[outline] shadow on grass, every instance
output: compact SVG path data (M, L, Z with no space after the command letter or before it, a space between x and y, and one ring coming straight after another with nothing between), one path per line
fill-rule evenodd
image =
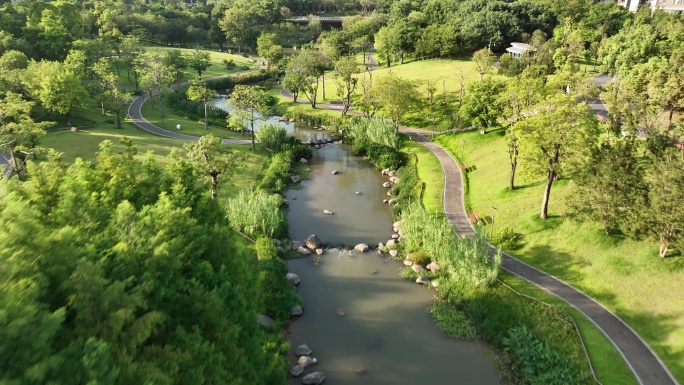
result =
M680 328L676 321L682 317L683 312L667 314L654 314L650 312L643 312L632 309L628 310L620 309L614 312L619 317L635 329L643 339L648 341L649 346L655 351L658 356L665 364L675 377L680 381L684 380L684 349L677 349L673 347L672 341L673 335L680 332Z
M564 281L576 282L581 280L583 276L582 269L586 268L590 264L578 262L571 254L557 250L547 245L535 245L525 250L524 254L529 257L525 260L534 266L555 276L563 277Z

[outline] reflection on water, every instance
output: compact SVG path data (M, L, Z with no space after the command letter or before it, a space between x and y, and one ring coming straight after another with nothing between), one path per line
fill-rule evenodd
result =
M371 384L378 385L453 384L494 385L500 383L493 365L491 352L480 343L459 341L446 337L436 326L425 309L432 298L432 291L401 279L399 275L401 264L374 253L356 253L330 250L322 257L320 265L315 265L307 258L288 261L289 271L299 274L301 281L298 290L304 301L304 315L291 324L289 340L292 348L289 362L295 363L294 349L301 344L307 344L313 351L312 357L318 358L319 363L305 369L304 374L320 370L326 374L326 384ZM290 378L289 384L301 384L301 379Z

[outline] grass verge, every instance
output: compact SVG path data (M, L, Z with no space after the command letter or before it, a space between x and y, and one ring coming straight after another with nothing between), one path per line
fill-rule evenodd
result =
M566 198L574 193L573 181L565 179L553 184L549 209L550 218L545 221L538 218L544 186L544 179L526 175L525 164L521 162L519 175L516 179L517 190L508 191L509 171L506 144L502 128L483 135L473 132L440 135L436 141L456 156L461 154L461 140L465 140L465 161L473 171L469 172L469 199L473 210L477 211L480 217L490 213L492 206L497 207L496 229L507 227L523 235L523 248L509 251L512 255L573 285L602 303L637 331L665 363L678 381L684 381L684 286L684 258L659 258L657 244L652 241L635 241L619 235L606 236L598 223L576 223L567 217ZM602 343L595 344L593 339L588 339L589 350L601 375L613 372L618 379L628 377L620 367L622 360L601 362ZM580 326L583 334L588 332Z

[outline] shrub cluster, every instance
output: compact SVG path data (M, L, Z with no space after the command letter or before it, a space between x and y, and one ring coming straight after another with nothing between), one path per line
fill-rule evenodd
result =
M207 80L205 85L209 88L220 90L232 89L236 85L254 84L260 82L277 78L278 76L278 72L273 70L265 70L261 70L235 76L229 76Z
M263 309L265 314L272 318L282 327L291 316L291 307L297 305L301 305L301 299L295 292L291 283L285 278L287 271L284 261L278 257L277 251L271 239L265 238L259 238L256 245L256 249L259 262L259 281L261 289Z
M308 125L316 127L321 126L326 126L335 131L340 131L344 123L344 119L340 117L337 117L326 114L315 114L294 110L296 111L287 112L285 115L286 118L293 118L297 121Z
M173 112L181 116L196 120L204 120L204 106L202 102L191 101L187 99L187 87L183 87L178 90L171 91L165 95L165 98ZM229 115L228 112L213 106L207 106L208 117L210 124L218 126L226 127L226 119Z
M396 170L406 163L406 155L398 150L400 141L395 128L389 123L382 119L376 118L364 119L366 118L353 118L344 125L345 141L352 143L352 151L355 155L366 156L377 167L383 169L387 168Z
M286 222L280 207L282 203L282 198L277 195L270 195L266 192L262 190L249 191L241 190L236 197L229 199L226 210L226 214L231 226L237 230L251 237L255 238L259 236L276 237L286 235Z
M259 187L269 192L280 192L284 190L287 184L292 162L292 157L291 153L286 151L273 154L270 165L265 171Z

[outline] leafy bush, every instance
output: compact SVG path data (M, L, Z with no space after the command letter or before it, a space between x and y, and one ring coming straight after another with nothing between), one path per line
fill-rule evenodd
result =
M426 254L422 252L418 251L417 252L413 252L408 254L406 258L415 264L419 264L420 265L425 266L431 262L431 257Z
M207 80L206 83L207 87L216 90L222 90L231 89L236 85L242 85L253 84L270 79L274 79L278 77L277 71L260 70L237 76L229 76Z
M274 123L262 125L256 133L256 137L259 142L267 148L271 150L276 152L281 151L286 143L287 137L287 133L284 127Z
M313 151L310 145L302 144L300 140L292 136L288 136L284 145L283 148L291 153L291 160L294 162L299 160L303 158L308 160L313 157Z
M361 141L367 143L372 143L395 150L399 149L400 141L395 126L391 123L381 118L372 118L368 119L359 117L350 119L345 126L345 131L348 137L354 142Z
M165 98L173 112L181 116L196 120L204 120L204 103L192 101L187 99L186 91L188 87L175 90L166 94ZM207 106L207 113L209 120L212 125L222 126L226 127L226 120L229 115L227 112L219 108L212 106Z
M265 171L259 187L270 192L280 192L284 190L287 184L291 168L292 158L292 153L288 151L276 153L271 157L271 162L269 166Z
M522 242L523 236L520 234L515 232L507 227L505 227L499 231L492 241L493 244L502 249L509 250L516 250L522 247Z
M504 339L504 350L515 374L518 378L519 383L529 385L556 385L587 384L591 383L587 375L576 367L568 358L560 354L547 343L536 338L533 333L524 326L517 326L509 330L508 337Z
M297 121L314 127L319 126L326 126L330 127L334 131L340 131L342 125L344 121L342 118L333 116L326 114L316 114L308 113L300 111L292 111L285 114L285 118L293 118Z
M277 251L271 239L261 237L257 240L256 249L259 262L259 275L260 285L262 292L262 301L265 313L276 321L282 325L288 320L291 314L291 307L298 304L301 304L301 300L294 290L293 286L285 277L287 270L285 264L277 255Z
M459 311L456 307L443 300L435 300L428 309L428 310L440 329L442 330L451 337L467 340L472 340L476 338L476 330L470 321L463 312Z
M233 228L246 234L252 237L264 236L271 237L285 235L285 217L280 209L282 198L276 195L270 195L262 190L248 191L242 190L237 196L228 200L228 204L226 209L229 222Z

